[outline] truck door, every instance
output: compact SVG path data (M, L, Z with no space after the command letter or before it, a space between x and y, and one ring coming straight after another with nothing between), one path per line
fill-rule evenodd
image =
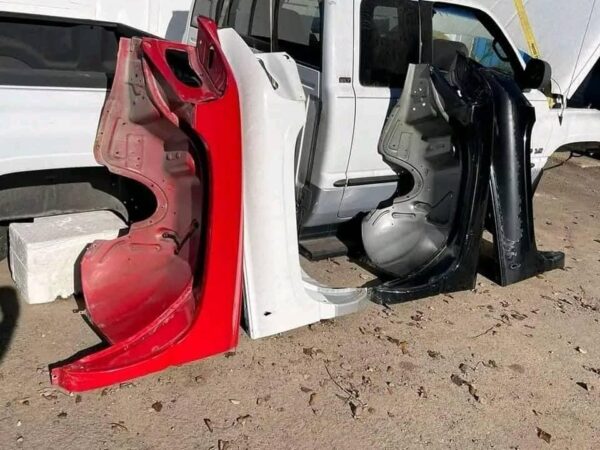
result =
M348 2L326 4L321 0L275 0L271 2L262 0L196 0L190 16L189 42L193 44L194 28L197 15L208 16L217 22L220 28L233 28L255 52L285 52L295 60L306 97L306 124L298 141L295 165L297 197L303 197L307 204L305 209L312 217L304 216L305 222L312 226L335 221L343 188L336 186L336 182L345 178L354 121L354 95L351 82L352 74L352 28L348 29L348 23L352 18L352 4Z
M312 151L315 148L321 107L322 51L322 22L323 4L318 0L282 0L278 2L279 9L275 13L275 20L273 38L276 42L276 50L288 53L296 61L301 81L307 98L306 109L306 122L302 136L298 143L295 168L297 195L298 197L304 185L309 179L310 164Z
M360 4L356 3L354 14L354 33L355 37L353 86L356 96L356 115L354 137L347 169L347 181L338 216L350 218L365 208L372 208L383 199L388 198L396 191L398 176L377 152L377 147L386 118L401 94L409 64L419 62L419 7L417 2L410 0L363 0Z

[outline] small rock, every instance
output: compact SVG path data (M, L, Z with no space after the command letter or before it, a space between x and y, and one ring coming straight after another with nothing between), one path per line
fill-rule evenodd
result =
M162 402L158 401L157 401L151 405L151 406L154 411L159 412L162 410L163 406Z
M587 354L587 351L579 346L575 348L575 350L582 354Z
M17 444L22 444L24 441L24 437L22 436L18 436L16 440Z
M241 402L239 400L235 399L229 399L230 402L234 405L239 405Z

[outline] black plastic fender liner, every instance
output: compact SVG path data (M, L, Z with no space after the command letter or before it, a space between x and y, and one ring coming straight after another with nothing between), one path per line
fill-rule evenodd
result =
M431 69L431 82L440 96L453 131L453 144L461 161L462 171L457 206L449 235L444 247L426 264L417 268L407 275L384 283L371 289L371 300L386 304L413 300L446 292L454 292L473 288L476 280L480 248L488 202L489 184L494 128L494 111L490 86L486 79L480 72L479 66L465 58L459 58L450 77L453 87L448 83L443 75L435 69ZM462 93L459 97L457 90Z
M489 223L493 237L493 247L482 247L480 272L503 287L547 271L564 267L564 252L541 252L537 250L534 228L533 205L533 197L534 189L531 177L530 139L533 126L535 122L535 110L523 96L512 79L496 74L489 77L493 90L496 108L495 147L492 157L490 183L490 213L493 218Z

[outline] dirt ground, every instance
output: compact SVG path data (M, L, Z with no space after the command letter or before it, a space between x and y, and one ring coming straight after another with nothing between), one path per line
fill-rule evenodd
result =
M238 351L147 377L128 384L78 395L70 395L50 387L47 366L99 341L83 321L72 299L31 307L18 302L5 264L0 270L0 304L3 310L0 374L0 448L129 449L344 448L499 448L503 449L600 448L600 166L573 160L546 173L535 199L537 236L541 249L564 249L567 254L567 270L552 272L502 290L482 277L474 291L431 298L388 308L374 305L357 314L255 342L242 335ZM373 278L362 269L341 258L312 265L311 272L334 284L365 284Z

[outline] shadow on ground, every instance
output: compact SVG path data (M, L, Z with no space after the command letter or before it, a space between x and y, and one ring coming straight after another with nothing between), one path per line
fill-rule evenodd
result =
M0 287L0 360L1 362L8 348L13 337L20 311L19 299L14 288L10 287Z

